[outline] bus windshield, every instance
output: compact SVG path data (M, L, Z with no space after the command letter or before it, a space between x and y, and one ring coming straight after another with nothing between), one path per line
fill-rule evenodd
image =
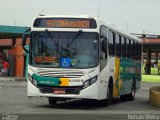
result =
M40 67L62 68L76 68L78 69L95 67L98 65L99 59L98 54L99 56L99 40L98 33L84 32L80 31L76 32L56 32L48 31L44 31L42 32L32 32L31 35L30 57L30 65Z

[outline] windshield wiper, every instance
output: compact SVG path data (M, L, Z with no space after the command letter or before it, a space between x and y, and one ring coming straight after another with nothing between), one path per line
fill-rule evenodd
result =
M52 40L55 38L56 38L54 34L53 33L51 34L48 30L47 28L45 31L48 35L51 41ZM57 53L59 49L59 43L58 41L57 43L55 39L54 42L57 47ZM59 42L59 37L58 40Z
M82 32L82 30L79 30L76 35L72 38L71 42L67 45L67 48L71 46L71 45L79 36Z
M48 30L47 28L45 31L48 35L51 40L55 38L56 38L54 34L53 33L51 34ZM54 41L57 46L58 44L58 42Z

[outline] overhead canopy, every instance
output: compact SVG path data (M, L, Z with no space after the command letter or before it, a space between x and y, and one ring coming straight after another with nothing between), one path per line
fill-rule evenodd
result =
M0 25L0 39L16 38L18 38L22 37L22 34L28 29L30 28L28 27L24 27L14 26L10 26Z
M153 52L160 52L160 38L158 37L156 38L141 38L143 42L143 46L145 53L147 49L151 50Z

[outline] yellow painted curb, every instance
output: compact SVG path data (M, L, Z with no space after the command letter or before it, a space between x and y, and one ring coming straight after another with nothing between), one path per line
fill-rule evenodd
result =
M158 107L160 107L160 86L155 86L153 87L150 88L149 103L152 105Z

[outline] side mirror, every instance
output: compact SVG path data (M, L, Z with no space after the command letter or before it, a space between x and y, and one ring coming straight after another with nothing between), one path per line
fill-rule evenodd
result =
M29 29L27 29L24 33L22 37L22 45L25 52L28 53L29 52L28 48L27 50L25 46L26 44L26 40L28 37L30 33L31 29L30 27Z

